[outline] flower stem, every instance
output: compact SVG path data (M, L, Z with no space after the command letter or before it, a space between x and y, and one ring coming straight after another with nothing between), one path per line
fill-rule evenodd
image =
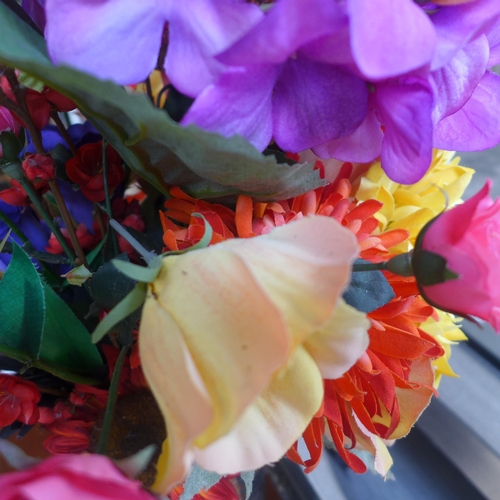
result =
M119 382L122 369L129 346L123 346L118 357L113 373L108 395L108 399L105 412L102 430L99 440L97 451L98 454L105 454L112 422L115 407L118 394Z
M1 211L0 212L0 220L6 224L12 231L14 234L18 236L20 240L24 243L27 243L29 240L16 223L9 217Z
M107 170L107 142L103 137L102 144L102 161L103 177L105 196L105 204L106 210L108 217L109 230L113 248L114 256L117 256L119 252L118 247L116 235L114 230L110 223L112 216L112 212L108 181Z
M61 135L64 139L71 151L75 157L77 153L77 149L73 141L68 133L66 128L62 122L57 111L53 109L50 114L51 118L55 123Z
M363 263L353 264L352 272L361 272L377 270L385 270L386 268L386 263L384 260L383 262L377 263Z
M121 225L114 219L110 219L109 223L111 227L131 245L142 257L147 264L152 260L158 256L154 253L149 251L142 245Z
M49 181L49 185L52 193L53 194L62 217L71 241L77 255L75 262L77 266L82 264L89 268L85 255L77 236L75 229L74 230L72 219L58 185L56 180L54 179Z
M25 190L33 204L45 221L49 228L56 238L67 256L72 262L75 260L75 255L73 251L62 234L59 227L56 225L51 217L45 209L39 198L37 193L29 181L25 178L21 178L20 181L22 186Z

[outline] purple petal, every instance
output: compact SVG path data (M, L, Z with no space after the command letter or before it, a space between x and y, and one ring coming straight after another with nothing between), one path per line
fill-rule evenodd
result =
M442 149L468 151L478 151L494 147L500 142L500 115L498 111L500 107L500 76L487 71L481 81L468 101L460 110L439 122L434 128L434 146Z
M245 65L270 63L279 64L284 62L296 51L302 46L318 38L334 32L345 24L345 15L335 2L328 0L281 0L275 4L261 22L244 37L225 52L217 57L220 61L230 65Z
M355 68L356 66L353 58L351 49L350 30L348 25L346 15L346 25L333 34L324 36L309 43L300 49L300 53L309 58L324 63L349 65Z
M185 0L173 3L169 18L169 45L165 68L173 85L183 93L195 98L205 87L215 81L225 68L223 64L214 59L214 55L226 49L239 38L243 35L264 16L259 6L247 3L243 0Z
M470 42L460 49L448 63L440 69L433 72L430 76L436 90L436 100L433 115L433 122L436 123L443 118L454 113L461 108L470 97L486 71L486 65L489 57L488 42L485 35L482 36Z
M278 73L278 67L266 65L251 67L247 70L240 68L228 71L222 75L217 84L208 86L196 99L182 120L183 125L195 124L204 129L222 134L227 137L238 134L243 136L257 148L262 151L268 144L272 136L272 124L271 103L272 93Z
M59 180L58 182L60 190L66 203L69 212L74 221L78 224L83 222L89 231L93 233L93 215L92 217L93 206L92 202L87 199L80 190L76 191L72 188L71 184L67 182Z
M478 0L465 4L446 7L441 7L439 11L430 16L437 35L437 42L436 49L431 66L432 71L445 65L452 58L454 54L470 40L488 31L499 22L500 10L500 2L497 0Z
M40 29L43 32L45 28L46 21L45 17L44 4L44 0L22 0L22 7Z
M490 55L489 60L487 66L490 67L500 64L500 21L494 24L496 25L491 26L489 31L486 34L488 41L490 49Z
M45 151L52 151L58 144L62 144L63 146L68 147L65 141L62 137L59 131L55 125L48 124L41 132L42 136L42 144ZM36 149L28 133L28 144L26 148L26 153L36 153Z
M354 57L360 70L366 77L377 80L393 76L400 75L430 63L435 46L435 33L428 15L411 0L348 0L348 5L351 24L351 40Z
M380 155L382 145L383 135L380 123L376 117L375 109L373 108L374 100L371 93L369 108L364 120L358 128L351 134L341 138L332 140L313 149L314 154L322 158L335 158L339 160L352 162L367 163L372 161Z
M382 144L381 159L382 168L393 181L404 184L410 184L419 181L428 169L432 158L432 127L431 114L433 103L433 93L430 85L424 80L416 78L405 78L398 81L391 81L377 85L375 94L382 123L385 129L385 136Z
M35 249L39 251L43 251L47 245L50 234L50 232L46 226L40 222L40 220L36 217L31 209L27 209L21 216L20 223L20 227Z
M301 57L288 60L283 68L276 85L273 97L273 135L278 145L285 150L296 152L316 146L351 133L360 125L366 114L368 102L368 90L365 82L341 67L317 62Z
M133 84L144 80L154 68L156 64L166 17L166 7L155 0L108 0L104 1L72 0L46 0L46 10L47 22L45 34L50 56L55 64L65 64L90 73L101 79L110 79L121 84Z

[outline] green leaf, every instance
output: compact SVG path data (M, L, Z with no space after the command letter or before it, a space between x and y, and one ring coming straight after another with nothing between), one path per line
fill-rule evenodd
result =
M13 241L13 248L12 259L0 284L0 316L2 320L0 324L0 352L5 352L4 346L18 350L28 358L38 359L39 357L45 319L45 298L43 288L38 274L27 254Z
M394 291L381 271L371 270L371 271L352 272L350 286L344 291L343 298L346 303L362 312L368 313L373 311L386 304L395 297ZM357 259L354 264L365 263L370 263L361 259Z
M132 291L109 312L99 324L92 335L92 341L95 343L99 342L104 336L109 331L116 325L135 311L141 307L146 297L147 289L145 283L139 283Z
M28 255L14 242L12 260L0 284L0 314L2 318L0 325L0 352L10 357L45 370L67 380L85 383L96 383L84 375L103 364L98 351L91 341L90 334L64 301L58 297L50 287L42 281Z
M165 112L154 107L145 95L129 94L122 88L109 81L100 81L87 74L62 66L55 68L48 58L44 39L16 16L4 4L0 3L0 63L18 68L71 98L119 153L130 168L166 194L169 185L181 186L191 195L206 198L240 194L249 194L263 201L289 198L324 185L324 181L312 163L290 165L277 163L274 156L264 156L239 135L228 138L204 131L194 126L182 127L169 118Z
M46 316L43 337L40 354L41 358L62 368L78 372L87 372L99 367L103 364L97 348L93 345L89 332L74 314L67 304L47 285L43 282L46 304Z
M217 473L204 470L198 464L194 463L189 474L184 483L184 491L179 500L190 500L204 488L207 490L218 482L223 476Z
M128 277L134 280L142 282L149 283L155 280L160 271L161 260L154 259L155 267L147 267L139 266L135 264L122 260L114 259L112 262L115 267L122 273Z

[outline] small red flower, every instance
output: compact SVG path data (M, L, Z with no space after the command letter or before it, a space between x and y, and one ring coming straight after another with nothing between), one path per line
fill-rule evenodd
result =
M91 201L99 202L105 200L104 182L102 160L102 140L96 143L86 144L79 148L75 157L69 160L66 164L66 171L68 176L72 181L80 186L83 194ZM118 154L112 147L108 145L106 150L107 162L107 176L109 188L111 192L122 182L124 175L121 158Z
M41 396L38 387L33 383L12 375L0 374L0 427L5 427L17 420L31 426L38 421L39 415L37 404L40 400Z
M29 201L28 197L26 192L20 183L14 179L10 179L11 187L0 191L0 200L10 205L15 206L27 206Z
M87 250L93 248L97 243L99 239L96 234L89 233L86 227L82 222L76 229L76 235L81 246L83 250ZM51 234L49 240L48 245L45 249L47 252L58 255L63 253L63 250L60 244L54 234ZM72 248L72 244L68 232L66 228L61 228L61 232L68 243Z
M51 180L55 178L55 162L49 155L35 154L28 154L22 164L23 171L28 179L36 183Z
M237 477L236 475L231 475L223 477L218 483L207 490L203 489L193 497L193 500L238 500L240 497L233 483L233 479ZM172 490L169 495L170 500L179 500L184 490L183 485L179 485Z

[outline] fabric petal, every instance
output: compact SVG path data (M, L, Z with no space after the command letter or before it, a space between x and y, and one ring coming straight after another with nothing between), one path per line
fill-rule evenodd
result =
M497 111L500 105L500 76L487 71L470 98L461 109L440 121L434 128L434 147L447 150L478 151L496 146L500 141L500 115Z
M409 77L395 81L391 81L377 85L375 94L382 123L385 128L385 135L382 146L381 157L382 168L393 181L404 184L414 183L421 179L429 167L432 159L432 129L431 112L433 104L433 93L429 84L424 80Z
M169 486L182 480L191 466L193 459L191 448L193 439L209 425L213 417L213 411L210 398L192 358L177 324L154 296L150 295L146 300L141 321L139 337L139 347L142 367L152 392L165 419L168 437L163 448L162 458L158 464L158 474L155 489L165 492Z
M488 46L488 42L485 35L482 36L467 44L456 53L450 62L437 71L433 72L430 76L436 89L436 100L433 112L433 122L436 123L443 118L456 112L465 104L482 78L486 70L489 55Z
M347 136L332 140L313 148L314 153L322 158L335 158L339 160L345 161L365 163L370 162L377 158L380 154L382 146L383 134L375 109L375 101L373 94L369 94L369 101L368 110L364 119L360 126L353 132Z
M284 62L302 46L316 39L333 32L345 25L346 17L336 2L326 2L322 0L281 0L275 4L261 22L245 36L226 51L219 55L218 59L225 64L232 65L279 64Z
M304 346L318 366L323 378L328 379L335 379L341 377L365 352L368 347L369 341L368 331L370 323L365 314L358 311L340 299L333 313L324 325L305 342Z
M351 24L351 44L354 57L361 72L370 79L380 79L403 74L430 63L434 51L436 38L434 30L428 15L417 5L411 0L348 0L348 7ZM393 49L397 43L397 50Z
M97 2L85 0L47 0L45 5L47 21L45 34L49 52L53 62L58 65L64 64L92 74L100 79L110 79L121 84L133 84L144 80L155 67L161 43L163 30L166 19L164 5L156 0L110 0Z
M263 13L258 6L239 0L185 0L181 2L173 2L169 16L169 44L165 67L170 80L177 89L188 96L195 97L208 85L214 82L223 70L225 66L214 58L215 54L224 50L244 34L263 17Z
M247 263L228 249L225 242L201 251L190 252L178 258L172 257L165 259L162 273L154 286L158 302L172 317L182 332L183 338L211 398L214 416L209 426L196 437L195 444L203 447L228 432L246 408L268 385L273 373L285 363L291 349L291 338L279 310L262 291L248 267ZM157 335L164 332L157 329Z
M273 66L257 66L246 69L242 68L228 71L222 75L217 84L208 86L197 98L181 121L183 125L195 124L207 130L219 133L227 137L235 135L242 135L257 148L261 150L265 149L272 137L272 124L271 103L272 93L278 70Z
M299 347L287 365L272 381L268 388L247 410L238 421L231 432L211 445L201 450L196 450L196 461L204 468L221 474L236 473L246 470L254 470L268 463L278 461L300 436L314 416L321 404L323 396L323 383L318 369L314 361L304 349Z
M274 229L266 238L255 238L246 240L236 239L227 242L226 246L242 258L263 290L278 307L289 325L296 345L300 343L320 328L330 317L341 294L349 279L352 261L357 255L359 250L355 236L331 217L313 216L300 219Z
M303 150L346 135L354 131L362 122L366 114L368 102L368 90L365 82L341 67L317 62L298 56L285 64L276 84L273 99L273 135L278 145L285 150L294 152Z
M481 34L487 32L498 22L500 14L500 3L496 0L480 0L461 5L442 7L430 17L437 35L437 43L430 69L435 70L448 63L455 53L469 41Z

